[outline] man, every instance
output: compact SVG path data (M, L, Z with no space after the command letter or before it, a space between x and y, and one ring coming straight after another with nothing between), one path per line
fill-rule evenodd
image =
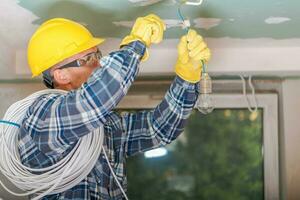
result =
M33 168L40 168L52 165L58 161L69 152L79 139L99 127L104 125L104 147L115 172L123 188L126 189L127 184L125 166L126 157L171 143L183 131L185 123L193 108L198 96L198 84L201 72L201 60L207 62L210 58L210 52L200 36L193 30L181 38L178 48L179 56L175 67L175 71L177 75L161 103L154 110L120 115L112 111L126 94L137 74L139 62L148 59L147 49L153 43L158 43L162 40L165 26L162 20L154 14L137 19L130 34L122 40L120 51L113 52L102 58L97 46L102 43L103 39L93 37L86 28L75 22L60 18L50 20L41 25L31 38L28 48L28 59L33 75L36 76L42 73L44 82L47 87L69 91L66 95L56 94L43 95L30 106L22 125L19 140L19 150L22 163ZM97 162L87 177L76 186L62 193L44 197L43 199L123 199L122 193L111 174L102 152Z

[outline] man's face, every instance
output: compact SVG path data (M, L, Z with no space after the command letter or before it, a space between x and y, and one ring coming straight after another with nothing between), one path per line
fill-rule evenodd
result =
M53 75L55 82L58 86L57 88L63 89L66 90L72 90L80 88L83 83L86 82L92 73L96 68L100 67L99 58L99 52L96 46L85 51L75 55L63 61L58 65L51 70L51 72ZM72 63L74 63L74 66L72 66Z

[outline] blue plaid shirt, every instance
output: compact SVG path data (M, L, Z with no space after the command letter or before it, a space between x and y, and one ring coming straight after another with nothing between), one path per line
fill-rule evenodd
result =
M120 114L112 111L125 95L132 84L138 72L138 66L146 48L141 42L136 41L122 48L118 51L110 53L109 56L103 57L100 61L102 67L94 71L90 78L78 89L65 94L50 94L39 97L28 110L20 131L18 147L23 164L35 168L39 168L53 165L68 153L80 138L104 124L104 131L105 135L104 144L110 162L121 184L126 192L127 184L125 165L126 157L171 143L183 131L185 123L191 112L198 96L198 85L186 82L179 77L175 78L161 103L154 110ZM114 180L102 152L97 162L87 177L76 186L62 193L44 197L43 199L123 199L122 193Z

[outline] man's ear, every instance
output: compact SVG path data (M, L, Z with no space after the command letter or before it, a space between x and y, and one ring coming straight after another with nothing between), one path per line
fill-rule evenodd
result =
M70 73L66 70L62 69L55 69L53 73L54 79L58 85L64 85L69 84L71 80L69 74Z

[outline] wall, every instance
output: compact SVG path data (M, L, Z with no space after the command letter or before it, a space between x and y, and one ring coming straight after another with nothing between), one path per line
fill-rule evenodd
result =
M300 125L299 121L300 107L300 92L299 88L300 84L300 80L284 80L282 87L283 96L282 94L283 106L282 114L283 122L283 129L284 133L280 141L282 150L281 154L282 156L282 175L285 191L286 199L291 200L296 200L300 199L300 192L299 188L300 182L300 159L299 155L300 149Z
M220 75L248 74L255 75L280 76L300 76L300 71L298 65L300 57L297 55L300 50L300 39L289 39L277 40L268 38L250 39L217 38L204 38L212 52L212 58L208 65L210 74L215 76ZM168 39L157 45L152 45L149 50L150 54L149 60L141 63L140 71L140 75L174 75L174 67L177 57L177 46L180 39ZM26 59L26 50L19 50L15 56L15 65L16 77L30 78L31 74ZM110 52L117 50L121 41L120 39L112 38L109 38L99 47L105 56ZM5 79L12 78L5 74L0 74L0 79Z

